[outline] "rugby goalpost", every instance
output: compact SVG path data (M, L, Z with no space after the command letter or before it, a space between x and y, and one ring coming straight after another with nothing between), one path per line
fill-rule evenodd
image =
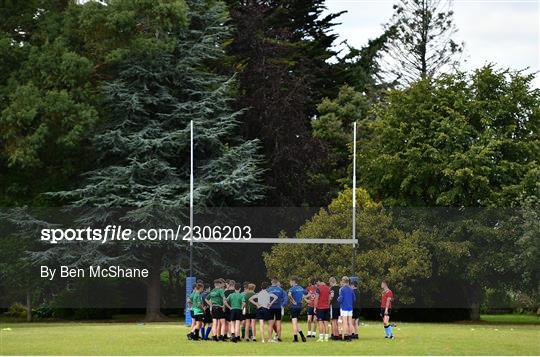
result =
M354 275L356 253L355 249L357 241L356 238L356 158L357 152L356 121L353 124L353 161L352 184L353 191L352 194L352 233L351 238L344 239L336 238L266 238L260 237L247 240L236 240L224 241L220 239L214 239L198 241L194 242L217 244L215 243L227 243L244 244L248 243L263 244L331 244L352 245L351 271ZM193 121L190 121L190 182L189 205L190 232L189 247L189 274L186 280L186 298L195 282L193 275L193 254L194 200L194 128ZM186 301L186 325L191 324L191 320L190 316L187 312L187 298Z

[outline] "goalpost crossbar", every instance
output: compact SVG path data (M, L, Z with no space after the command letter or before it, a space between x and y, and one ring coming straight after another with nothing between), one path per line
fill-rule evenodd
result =
M321 238L252 238L248 239L241 239L237 240L233 239L228 240L216 239L196 239L198 240L193 239L193 243L223 243L256 244L330 244L353 245L357 243L356 240L349 238L345 239L335 238L327 238L329 239Z

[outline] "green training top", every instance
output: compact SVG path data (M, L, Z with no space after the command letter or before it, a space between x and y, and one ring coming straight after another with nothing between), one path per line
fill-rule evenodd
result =
M189 298L191 302L194 315L199 315L204 313L203 308L203 301L201 296L199 292L195 291L194 291L190 294Z
M255 314L257 310L257 309L256 305L248 301L256 293L255 292L250 292L252 291L244 293L245 297L246 307L246 313L249 314Z
M243 293L237 292L232 292L227 298L227 300L232 309L242 309L242 305L245 300L245 297Z
M207 295L207 299L211 302L213 306L223 306L223 301L225 297L224 294L224 290L219 288L215 288Z

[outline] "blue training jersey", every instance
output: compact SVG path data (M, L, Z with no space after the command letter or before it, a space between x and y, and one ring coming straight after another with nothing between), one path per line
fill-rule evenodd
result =
M280 309L287 304L287 299L288 299L287 295L283 289L281 287L273 285L267 288L268 293L273 294L274 294L279 298L269 307L272 309Z
M353 290L349 285L345 285L340 288L338 300L340 304L340 308L343 310L348 311L352 311L354 302L355 300L355 295Z
M302 301L305 294L307 294L306 290L301 286L299 285L294 285L296 286L292 286L289 290L290 295L291 293L292 299L296 302L290 306L292 307L301 308L302 306Z

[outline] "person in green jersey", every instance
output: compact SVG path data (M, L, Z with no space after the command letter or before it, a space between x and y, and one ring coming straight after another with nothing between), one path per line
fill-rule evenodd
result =
M214 282L214 289L209 292L206 298L206 301L210 308L212 317L212 339L215 341L224 341L226 332L226 323L224 313L224 299L225 299L223 287L224 283L222 279L215 279Z
M199 331L202 325L204 315L203 304L203 300L201 294L204 288L203 284L197 283L193 291L188 298L188 302L190 306L193 313L193 320L191 332L187 335L189 340L199 340Z
M230 338L232 333L233 331L234 333L234 324L231 320L230 317L231 317L231 313L230 308L229 309L226 305L224 308L224 314L226 322L226 331L227 335L225 337L226 340ZM236 282L234 280L230 279L225 281L227 282L226 283L224 292L225 300L227 299L230 294L235 292L235 286Z
M256 318L257 306L249 300L255 293L256 285L250 282L244 292L246 304L245 307L246 314L245 312L245 325L247 330L251 331L251 336L248 335L248 340L251 338L252 341L256 341Z
M246 331L247 329L249 339L251 336L251 330L248 329L246 325L246 310L245 306L242 312L241 331L241 339L245 339L246 335ZM245 281L242 283L243 289L244 296L248 289L249 282Z
M235 283L234 288L234 292L230 293L224 302L225 306L230 309L230 319L234 327L231 332L231 341L236 342L240 341L240 326L242 318L242 311L245 305L245 298L244 294L240 292L241 287L241 283Z

